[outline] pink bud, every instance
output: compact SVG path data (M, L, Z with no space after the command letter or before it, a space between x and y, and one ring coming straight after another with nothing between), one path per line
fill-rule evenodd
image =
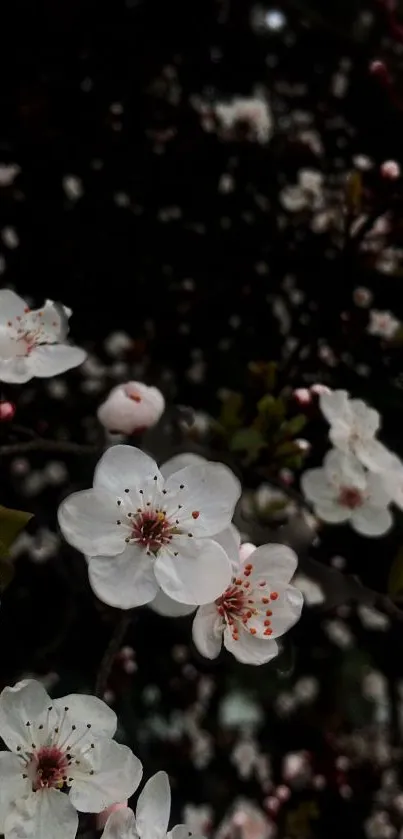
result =
M16 411L16 407L13 403L6 401L0 401L0 421L8 421L12 420L14 416Z
M276 790L276 795L279 800L283 802L287 800L290 796L291 792L288 786L284 785L280 785Z
M311 392L318 396L324 394L331 393L330 388L320 383L315 383L310 388Z
M306 405L310 404L311 400L311 396L309 390L306 388L298 388L293 391L293 396L300 405Z
M256 550L256 546L255 545L251 543L246 542L242 544L241 544L239 548L239 555L241 562L243 562L247 560L252 553Z
M152 426L158 422L165 408L165 401L163 395L157 388L148 386L142 383L131 381L116 387L112 390L104 403L98 408L97 415L100 422L108 431L121 433L129 435Z
M380 169L381 175L385 178L391 180L395 180L399 178L401 173L400 167L396 160L389 160L382 163Z
M104 828L107 821L111 813L115 812L119 810L127 808L129 802L125 801L123 802L117 803L110 806L101 812L96 816L96 824L97 830L101 830Z
M375 60L370 63L369 68L370 73L378 78L382 81L388 83L390 79L389 73L386 65L383 61Z

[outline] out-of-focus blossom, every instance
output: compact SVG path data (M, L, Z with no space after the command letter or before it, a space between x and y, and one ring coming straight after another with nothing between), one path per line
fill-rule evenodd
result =
M369 312L370 320L367 329L368 333L371 335L383 338L387 340L393 338L401 325L400 321L395 318L390 312L377 310L374 309Z
M50 300L46 301L43 309L31 310L21 298L11 290L0 290L0 381L12 383L26 383L33 377L48 377L58 375L82 363L87 355L83 350L64 343L68 332L68 320L72 311Z
M368 289L364 287L357 287L353 293L353 297L354 303L358 306L362 308L366 308L371 305L372 300L373 296L372 292Z
M15 164L0 164L0 187L5 187L10 186L13 182L15 178L20 172L20 167Z
M284 208L290 212L300 212L305 209L318 210L323 206L323 174L314 170L305 169L299 171L297 184L284 187L281 191L280 196L280 201Z
M148 386L142 383L131 381L113 388L106 400L98 409L97 416L102 425L109 431L129 435L152 426L156 424L162 415L165 408L165 400L158 388Z
M89 578L94 591L102 601L125 610L152 601L160 588L172 598L189 605L205 603L219 596L228 584L231 577L231 564L225 551L213 537L229 526L239 494L239 483L228 468L221 464L206 463L193 465L174 473L165 481L153 459L140 450L129 446L119 445L107 449L96 468L93 488L69 496L59 507L59 523L66 540L89 558Z
M7 401L0 401L0 421L8 421L12 420L14 416L16 411L16 407L14 403Z
M393 522L391 514L388 508L391 498L385 488L382 478L379 474L367 473L358 461L352 456L333 449L325 457L323 467L306 471L302 476L301 483L304 494L313 503L315 514L326 523L337 524L349 522L356 531L365 536L381 536L389 530Z
M380 169L381 175L385 178L392 180L396 180L400 177L401 171L400 166L397 161L393 160L389 160L382 163Z
M345 390L336 390L320 395L320 407L323 414L330 424L329 438L335 448L346 454L352 454L367 468L374 471L382 471L390 467L391 455L387 448L374 438L380 426L380 414L360 399L351 399Z
M298 572L293 579L296 586L301 592L303 596L305 604L308 606L313 606L322 604L325 600L325 596L321 588L318 583L303 574Z
M273 120L270 108L266 99L263 96L257 95L253 97L238 97L227 103L223 102L217 102L214 107L215 114L223 130L230 134L240 124L246 124L248 131L248 139L254 140L262 144L268 142L272 135L273 131Z
M200 653L210 659L218 657L222 644L242 663L259 665L269 661L279 653L276 640L295 624L300 617L303 601L301 593L289 583L297 565L297 557L291 549L283 545L272 545L260 546L241 566L231 583L215 601L198 609L193 624L193 640Z
M274 823L269 817L254 804L250 800L241 800L237 801L231 814L225 818L216 831L216 839L273 839L277 831Z

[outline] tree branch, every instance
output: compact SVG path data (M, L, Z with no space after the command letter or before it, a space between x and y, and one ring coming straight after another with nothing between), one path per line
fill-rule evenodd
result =
M108 680L113 664L114 659L123 641L133 616L133 610L122 611L116 624L112 635L101 661L96 680L95 691L96 696L103 699L107 685Z
M82 444L70 441L64 441L52 440L38 437L30 441L7 444L0 446L0 458L10 456L40 451L46 452L72 454L78 455L93 454L99 451L99 447L94 445L86 444Z

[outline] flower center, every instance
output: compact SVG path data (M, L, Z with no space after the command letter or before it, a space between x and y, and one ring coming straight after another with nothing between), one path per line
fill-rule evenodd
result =
M157 510L151 511L139 511L131 516L131 521L132 531L129 540L140 544L152 553L157 553L160 548L170 542L173 534L180 532L177 527L168 520L165 513Z
M28 766L28 772L32 780L32 787L34 791L45 788L56 788L61 789L67 781L68 768L70 764L66 754L59 748L55 746L44 746L34 753Z
M226 625L231 629L233 640L239 640L239 625L243 626L251 635L256 635L259 631L262 636L268 637L272 635L272 611L274 603L279 599L279 593L271 590L266 580L260 579L253 588L249 579L253 571L253 564L247 563L239 573L240 577L234 577L231 584L215 602L218 614L223 618L223 629Z
M351 487L341 487L338 498L338 503L342 506L346 507L353 510L359 507L364 503L364 499L362 493L358 489Z

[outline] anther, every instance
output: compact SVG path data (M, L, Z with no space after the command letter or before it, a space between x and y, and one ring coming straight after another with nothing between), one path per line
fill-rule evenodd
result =
M193 534L191 533L186 534L189 536L187 537L193 537Z
M157 481L157 476L155 475L153 479L155 481Z
M182 483L179 488L182 489L184 488L184 486Z
M122 502L121 499L118 499L117 501L117 505L120 506Z
M121 525L121 520L117 520L116 523L117 525Z
M131 492L130 491L129 488L125 488L124 492L127 493ZM141 490L140 491L141 493Z

